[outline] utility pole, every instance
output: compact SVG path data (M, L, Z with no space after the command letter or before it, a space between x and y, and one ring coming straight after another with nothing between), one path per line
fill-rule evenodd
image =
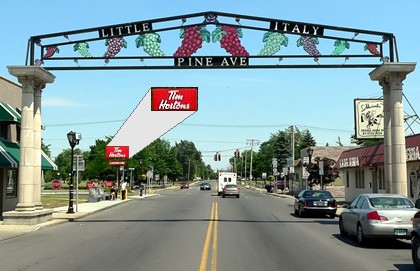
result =
M250 186L251 186L253 178L252 173L252 169L253 153L253 149L254 145L258 145L259 143L259 141L255 139L247 139L246 145L251 145L251 152L250 169Z
M293 125L291 125L291 146L292 151L291 155L292 165L291 169L293 169L288 171L292 173L291 192L293 196L294 194L293 190L294 188L294 176L295 176L294 172L294 168L295 152L295 132L295 126Z

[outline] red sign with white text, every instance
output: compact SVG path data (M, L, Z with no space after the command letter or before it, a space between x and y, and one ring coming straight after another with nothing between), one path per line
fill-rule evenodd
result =
M151 111L198 111L198 87L151 87Z
M112 166L123 166L127 163L124 161L109 161L108 164Z
M106 146L106 158L129 158L129 147L127 146Z

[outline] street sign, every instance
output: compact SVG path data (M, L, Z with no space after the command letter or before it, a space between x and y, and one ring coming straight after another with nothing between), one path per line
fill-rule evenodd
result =
M323 161L320 161L319 164L319 175L324 175L324 165Z
M57 179L56 179L52 181L52 188L55 189L59 189L61 185L61 182Z

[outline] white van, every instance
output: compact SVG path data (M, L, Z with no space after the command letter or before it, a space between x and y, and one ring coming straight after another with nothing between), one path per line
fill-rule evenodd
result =
M220 172L222 171L218 172L218 176L217 183L218 181L217 188L219 197L222 193L223 189L226 184L233 184L237 185L237 174L233 172Z

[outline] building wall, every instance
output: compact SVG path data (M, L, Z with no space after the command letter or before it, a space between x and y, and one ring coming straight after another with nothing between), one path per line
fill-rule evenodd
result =
M22 108L22 98L21 85L17 83L0 76L0 101L5 102L15 108ZM14 210L18 201L18 197L7 197L8 173L9 168L0 168L0 214L5 211ZM17 128L15 124L11 124L9 127L9 134L7 140L14 142L17 142Z
M381 180L381 176L383 177L384 170L383 166L377 166L372 172L371 167L355 168L348 168L340 171L340 173L343 177L345 189L345 200L350 201L360 194L365 193L385 193L385 187L379 183L382 181L384 183L385 180ZM415 161L413 162L407 162L407 186L408 196L415 202L420 196L420 161ZM365 181L365 188L357 187L356 181L357 179L356 172L363 169ZM375 186L376 182L376 191L374 190ZM347 177L348 179L348 186L347 183ZM380 175L380 171L382 172Z
M0 101L6 102L10 105L15 108L21 108L22 106L22 94L21 85L15 82L9 80L1 76L0 77Z

